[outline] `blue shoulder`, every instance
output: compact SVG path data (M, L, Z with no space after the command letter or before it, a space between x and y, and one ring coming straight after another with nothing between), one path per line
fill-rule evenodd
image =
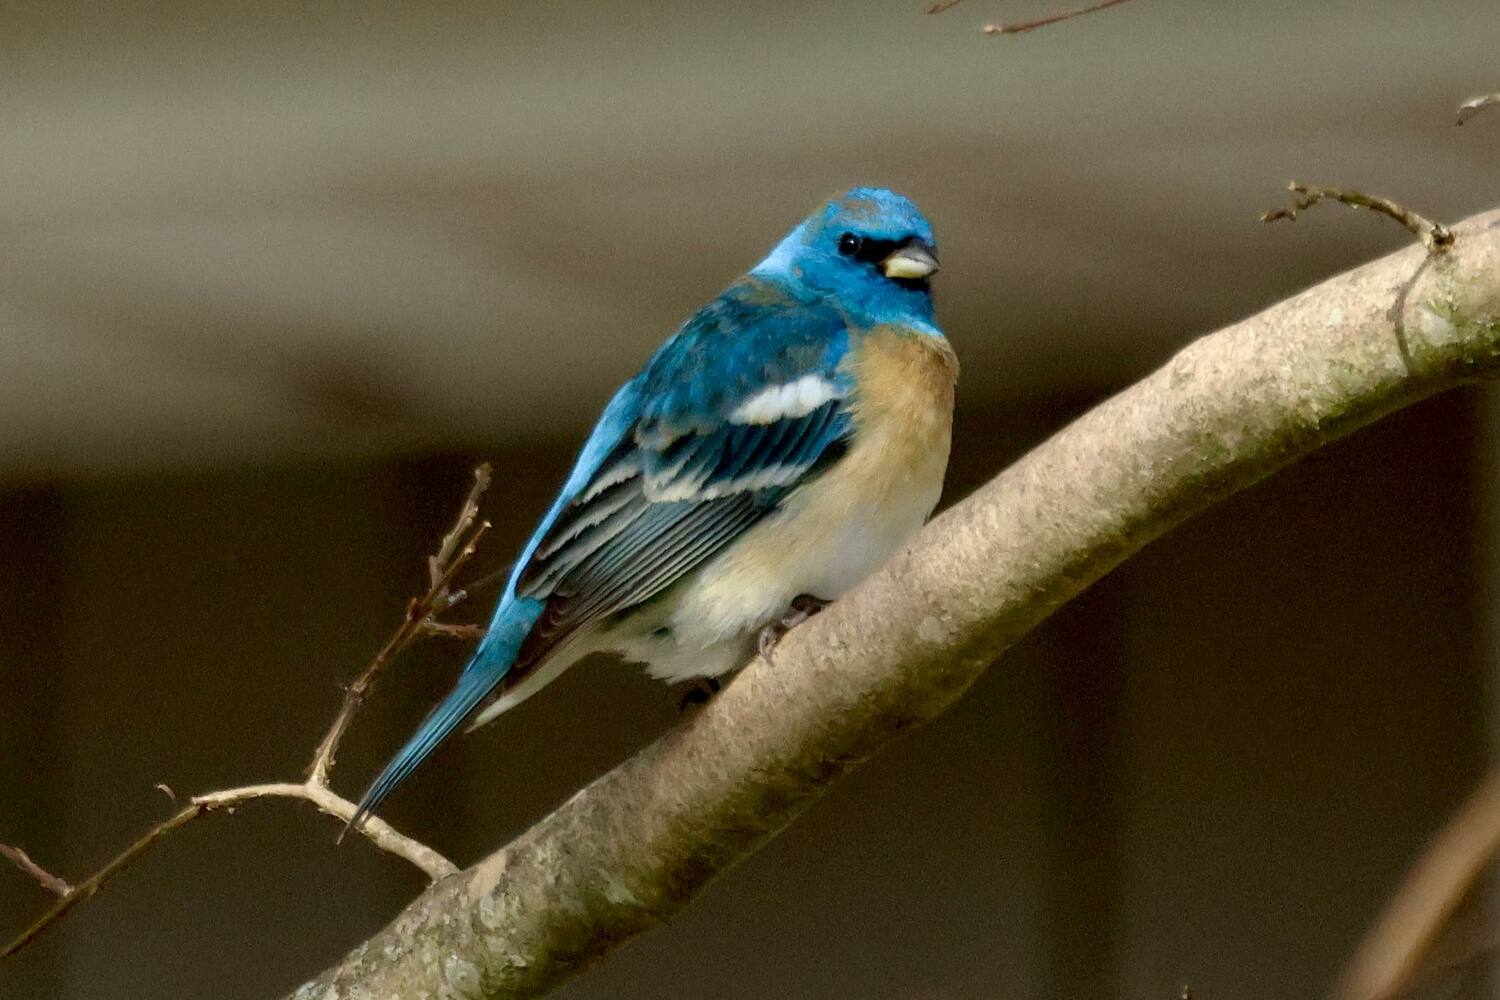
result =
M653 357L641 375L641 421L643 429L658 425L672 432L703 431L721 424L740 403L770 385L787 384L808 373L842 379L837 367L849 348L849 332L843 315L823 299L803 298L781 283L754 274L741 279L693 317Z

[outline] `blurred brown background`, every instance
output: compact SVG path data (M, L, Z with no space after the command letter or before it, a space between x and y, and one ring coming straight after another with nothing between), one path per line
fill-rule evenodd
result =
M958 497L1103 395L1145 373L1185 341L1406 240L1392 223L1324 207L1294 225L1257 226L1289 177L1364 187L1451 220L1500 204L1500 116L1452 127L1457 101L1500 86L1500 7L1491 0L1340 0L1246 4L1146 0L1024 37L983 38L982 22L1051 13L1053 2L972 0L937 18L906 2L304 4L15 2L0 10L0 804L0 836L71 877L88 872L170 809L154 782L188 792L297 773L351 678L394 624L479 457L497 464L493 535L474 572L510 560L607 395L672 328L828 194L856 183L885 183L915 197L936 224L944 257L939 315L965 365L949 498ZM566 998L1172 998L1183 981L1203 1000L1320 996L1406 866L1499 750L1500 397L1475 389L1420 405L1269 481L1157 544L1061 613L987 676L954 712L875 761L668 926L631 945L559 993ZM415 872L357 842L333 848L334 824L292 803L264 803L183 831L0 973L1 998L270 998L389 920L422 883ZM390 803L387 816L462 862L476 859L674 722L679 695L604 662L580 669L499 723L446 749ZM355 725L336 783L353 795L451 679L463 649L433 642L406 660ZM0 867L0 936L16 931L48 901L16 872ZM1478 962L1433 980L1422 996L1493 996ZM1478 919L1455 955L1495 935Z

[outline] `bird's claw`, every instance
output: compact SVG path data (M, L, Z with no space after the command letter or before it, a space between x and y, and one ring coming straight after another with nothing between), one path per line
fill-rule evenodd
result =
M759 656L774 667L774 650L788 632L828 606L832 602L806 594L801 594L793 599L789 611L779 619L764 626L759 634L757 645Z

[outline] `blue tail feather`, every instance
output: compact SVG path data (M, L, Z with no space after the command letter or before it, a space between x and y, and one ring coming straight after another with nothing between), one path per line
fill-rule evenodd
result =
M431 713L365 792L346 830L354 828L380 805L495 689L509 672L522 642L539 615L540 602L523 599L502 602L486 637L460 676L454 688Z

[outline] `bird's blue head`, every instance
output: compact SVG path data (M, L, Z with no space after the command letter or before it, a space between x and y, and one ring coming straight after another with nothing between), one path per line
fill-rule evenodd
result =
M886 189L861 187L832 199L792 231L752 273L778 279L829 296L857 319L872 325L886 323L931 325L933 312L930 278L939 269L932 226L909 199Z

